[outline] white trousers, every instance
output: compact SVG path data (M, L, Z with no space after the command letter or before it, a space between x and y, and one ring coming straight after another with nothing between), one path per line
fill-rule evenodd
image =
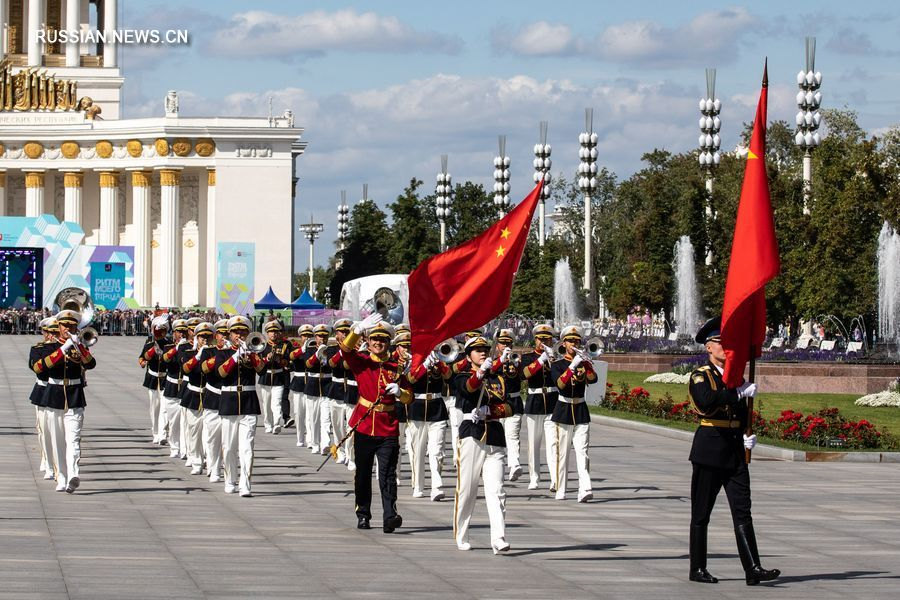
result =
M432 495L440 491L443 484L441 474L442 468L444 437L448 421L435 421L429 422L412 420L408 422L407 433L407 449L409 456L411 468L411 481L414 492L424 492L425 460L427 454L430 470Z
M354 437L352 434L344 444L343 448L346 454L348 467L354 468L355 452L354 441ZM343 414L343 420L344 432L342 438L349 430L349 423L350 417L354 409L354 405L343 403L341 403Z
M319 416L320 432L319 436L321 448L329 448L332 442L332 407L335 401L328 397L322 396L318 400Z
M38 445L41 456L40 463L40 470L46 473L53 473L49 459L50 454L47 445L48 438L44 434L45 425L42 407L35 405L35 411L36 421L35 425L38 438Z
M590 474L590 462L588 454L590 435L589 424L570 425L554 423L558 441L559 455L557 471L557 499L565 498L567 481L568 461L570 453L570 447L574 448L578 477L578 488L579 498L585 494L592 492L592 486Z
M522 415L517 414L512 416L501 419L505 435L507 447L507 461L509 472L520 467L520 434Z
M454 534L457 544L468 543L468 530L478 492L479 478L483 482L485 499L489 517L492 542L505 537L505 505L506 495L503 489L504 459L506 451L503 447L488 445L471 437L460 439L457 452L457 480L454 511Z
M313 451L317 452L321 449L319 397L303 394L306 412L305 419L305 423L307 444Z
M306 404L304 394L300 392L291 391L290 394L292 416L295 424L296 440L298 446L306 446Z
M551 488L556 490L556 473L553 467L556 465L557 441L555 430L555 424L550 419L550 414L525 414L525 418L528 435L527 455L529 467L530 482L536 485L540 479L541 458L540 454L542 442L546 442L546 459L550 476Z
M284 386L275 386L259 385L257 387L263 418L264 427L267 432L271 432L276 427L282 428L284 424L281 406L284 390Z
M454 455L456 454L458 446L458 429L462 419L462 411L455 408L456 400L455 396L447 396L444 400L449 413L449 425L451 436L451 445Z
M64 486L72 477L81 477L79 468L81 452L80 445L84 416L84 407L65 410L46 408L46 426L51 439L51 450L50 459L55 472L58 486Z
M205 450L208 471L211 479L219 476L222 466L222 458L223 450L221 424L221 419L218 410L215 410L207 408L203 410L203 443Z
M187 409L180 405L179 415L180 429L180 442L179 447L181 456L187 458L187 448L188 444L187 437ZM179 399L179 406L180 404L180 397Z
M170 447L170 455L176 456L181 453L181 408L179 399L164 396L165 410L168 428L168 435L167 439Z
M165 438L165 408L161 400L162 396L161 391L151 387L148 391L150 419L150 426L153 438L153 442L156 443Z
M204 420L203 411L185 408L185 428L186 445L183 450L186 451L190 466L203 466L203 450L204 446L203 439Z
M238 467L240 467L239 486L241 492L250 492L254 449L255 433L258 419L257 415L232 415L230 416L220 416L223 445L225 477L225 487L234 486L238 480Z
M349 428L345 409L346 403L337 400L331 399L330 404L331 439L331 443L336 445L343 437L347 432ZM342 446L338 451L338 460L345 459L346 455L345 446Z

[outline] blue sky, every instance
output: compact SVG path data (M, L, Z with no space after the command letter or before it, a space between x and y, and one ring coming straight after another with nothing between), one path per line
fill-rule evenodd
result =
M513 202L523 197L531 186L533 149L540 120L548 120L554 172L571 176L577 166L577 139L586 106L595 109L594 130L600 135L598 163L624 178L640 168L640 155L656 147L680 152L697 145L698 99L705 94L705 67L718 68L717 95L722 101L723 149L733 149L743 122L752 119L764 57L769 56L770 118L793 121L796 73L804 67L804 36L817 36L816 68L823 73L823 107L852 107L865 128L876 133L896 125L900 114L899 11L892 2L845 3L832 0L805 4L760 1L748 4L701 2L480 1L430 2L216 1L123 1L123 26L189 29L192 42L188 47L125 47L121 61L126 74L125 117L160 116L166 90L178 89L184 116L267 115L270 95L276 115L290 107L310 146L299 162L299 216L325 223L326 229L317 248L317 262L325 264L336 234L336 206L343 188L354 202L367 182L371 196L384 208L415 175L431 186L445 152L455 181L472 180L490 186L498 133L508 135ZM299 238L296 252L298 269L306 264L306 242Z

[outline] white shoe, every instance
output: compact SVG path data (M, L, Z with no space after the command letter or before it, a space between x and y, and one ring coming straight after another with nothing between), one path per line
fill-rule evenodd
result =
M589 500L593 499L593 494L589 491L579 496L578 501L580 503L584 503L588 501Z
M458 541L457 546L458 550L465 551L470 551L471 549L471 544L467 542L465 542L459 543Z
M274 430L270 427L265 427L265 433L272 433L273 431Z
M224 487L224 490L226 494L232 494L236 492L236 488L235 484L231 483L226 483Z
M216 475L210 475L209 479L210 483L218 483L222 481L220 476Z
M412 494L413 499L414 498L420 498L424 497L424 492L420 490L414 490Z
M241 489L240 492L240 496L243 497L252 497L252 492L248 489Z
M57 484L55 491L60 492L64 492L68 489L65 483L60 481Z
M565 500L566 494L565 496L565 491L557 491L555 495L555 499L558 500Z
M431 492L431 500L435 502L437 502L442 500L446 497L445 496L444 492L440 490L436 490Z
M349 471L353 472L356 471L356 466L355 462L351 460L347 463L347 467Z
M296 446L299 447L304 447L305 445L305 443L303 442L298 441L297 443L296 441Z
M495 555L501 552L505 552L509 550L510 546L508 542L503 538L501 538L492 541L492 550Z
M169 457L172 458L179 458L179 451L176 449L174 449L170 451Z
M310 446L310 449L311 453L316 454L320 453L320 448L317 446Z
M509 476L509 480L514 482L517 481L522 473L522 466L515 466L510 472Z
M530 490L535 490L539 488L539 485L537 481L530 481L528 488Z
M55 474L51 471L46 471L43 477L44 480L51 480L55 479Z
M202 475L203 470L201 465L195 465L191 470L191 475Z

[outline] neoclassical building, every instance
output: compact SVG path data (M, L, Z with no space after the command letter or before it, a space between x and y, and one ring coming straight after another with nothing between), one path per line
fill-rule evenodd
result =
M116 29L116 0L0 0L0 216L37 216L50 213L58 219L76 223L85 231L85 245L134 247L134 298L142 305L184 306L217 304L217 254L224 244L254 244L253 286L258 293L271 285L278 297L291 297L292 217L295 190L294 161L306 148L290 111L276 117L181 117L175 91L160 99L159 118L119 119L123 76L116 63L117 48L114 42L43 44L35 32L40 29L89 30L93 21L103 32Z

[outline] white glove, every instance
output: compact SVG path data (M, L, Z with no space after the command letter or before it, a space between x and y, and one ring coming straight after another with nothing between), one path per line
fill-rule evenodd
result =
M571 361L567 369L574 371L583 361L583 357L578 354L576 354Z
M551 361L555 358L555 351L552 347L548 345L544 345L543 350L544 354L546 354Z
M236 348L234 356L235 360L240 360L246 353L245 349L244 349L243 345L241 345Z
M315 353L316 356L319 361L322 362L325 360L326 354L326 344L321 344L317 349Z
M379 324L383 319L382 315L376 312L369 315L362 320L355 323L353 329L354 332L359 335L363 335L367 330Z
M431 369L436 363L438 359L433 352L427 356L423 362L423 366L427 369Z
M471 419L475 422L486 420L486 418L489 414L490 410L488 405L482 405L472 410L470 414Z
M757 444L757 436L754 434L747 436L746 433L743 437L743 444L746 450L752 450Z
M512 348L506 347L501 354L500 359L500 363L505 365L510 359L511 353L512 353L511 349Z
M69 338L70 339L72 340L74 344L78 344L81 342L80 341L79 337L75 334L71 334Z
M192 350L197 350L198 346L198 339L200 338L195 337L193 340L192 346Z
M541 355L538 357L538 361L539 361L541 365L545 365L549 363L552 359L546 348L545 348Z
M392 395L399 398L400 392L400 388L399 384L395 382L390 382L385 387L385 394Z
M757 383L745 383L738 387L738 394L739 398L754 398L757 392Z
M75 342L73 341L72 337L69 337L63 344L60 349L61 349L63 353L67 352L67 351L75 346Z
M493 363L491 358L487 357L479 368L476 374L479 379L483 378L486 372L490 370Z

